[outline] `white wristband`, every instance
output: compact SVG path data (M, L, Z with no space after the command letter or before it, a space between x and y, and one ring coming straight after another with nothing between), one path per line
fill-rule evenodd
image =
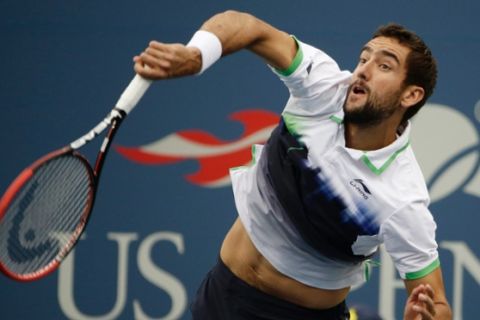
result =
M221 57L222 53L222 45L218 37L214 34L210 32L202 30L198 30L193 36L186 46L189 47L195 47L199 49L201 53L202 61L202 65L201 70L196 74L200 75L208 68L212 65Z

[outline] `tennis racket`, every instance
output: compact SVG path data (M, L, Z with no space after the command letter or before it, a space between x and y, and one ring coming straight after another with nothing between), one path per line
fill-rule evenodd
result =
M136 75L121 95L113 110L96 126L86 134L64 147L44 156L22 171L8 188L0 200L0 270L10 278L20 281L32 281L43 277L55 270L77 242L88 221L94 202L101 171L110 145L122 121L136 105L152 82ZM103 132L109 128L98 153L94 166L91 166L87 159L77 151Z

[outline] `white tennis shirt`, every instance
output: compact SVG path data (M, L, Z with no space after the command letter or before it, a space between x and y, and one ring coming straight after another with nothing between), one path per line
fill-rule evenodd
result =
M297 163L301 167L298 172L306 171L317 174L306 183L297 183L310 190L300 193L298 201L281 190L290 188L296 181L281 170L275 169L274 151L267 153L263 146L255 145L252 165L231 169L231 177L236 206L240 217L252 241L261 254L280 272L300 282L315 287L327 289L336 289L360 284L366 280L365 260L377 251L379 245L383 242L402 279L414 279L422 277L434 270L439 264L435 233L436 225L428 208L429 198L424 179L409 142L410 123L392 144L376 151L363 151L345 147L343 116L343 106L351 76L350 72L340 70L336 62L321 50L298 41L299 49L291 67L284 71L273 70L289 89L290 97L282 114L286 134L296 138L300 145L288 147L286 155L297 149L307 150ZM341 239L348 245L343 256L334 254L332 250ZM304 228L314 230L312 242L305 241ZM299 218L300 210L293 210L289 202L309 212ZM283 133L273 133L271 140L275 139ZM296 223L297 218L305 223Z

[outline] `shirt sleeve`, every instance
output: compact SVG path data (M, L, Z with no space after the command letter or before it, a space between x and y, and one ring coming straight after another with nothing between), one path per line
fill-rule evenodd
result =
M436 223L427 207L425 202L419 201L407 205L396 212L383 223L380 231L380 235L385 245L386 250L390 255L402 279L411 280L422 278L434 270L439 266L438 251L438 246L435 240Z
M323 51L312 46L295 39L298 46L298 51L290 67L284 70L272 69L286 85L290 93L290 97L284 111L292 115L305 116L312 117L332 114L337 112L342 108L346 93L346 89L350 83L351 73L348 71L342 71L334 60Z

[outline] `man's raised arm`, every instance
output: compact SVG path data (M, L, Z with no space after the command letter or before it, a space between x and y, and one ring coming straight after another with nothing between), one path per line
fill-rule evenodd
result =
M145 51L134 57L135 71L146 78L157 79L165 79L196 74L203 71L220 57L233 53L244 48L250 50L261 57L272 66L279 69L285 69L289 67L297 51L296 41L286 33L277 29L265 22L249 14L233 11L227 11L216 15L206 21L186 46L182 44L166 44L155 41L151 41Z

